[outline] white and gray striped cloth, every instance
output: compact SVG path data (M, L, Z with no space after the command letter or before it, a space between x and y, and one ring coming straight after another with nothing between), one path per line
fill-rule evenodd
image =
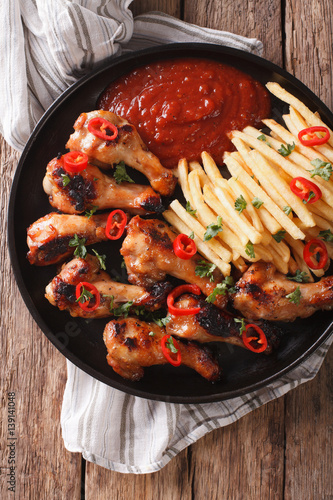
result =
M0 2L0 21L4 28L0 34L0 65L2 72L0 83L0 118L1 130L8 143L18 150L22 150L37 121L56 98L70 85L93 68L98 61L122 52L166 43L191 41L221 44L252 52L258 55L262 54L262 44L258 40L245 38L229 33L193 26L161 13L151 13L138 16L134 21L129 8L130 0L11 0ZM211 404L187 405L151 401L125 394L99 382L68 362L68 379L64 395L61 422L64 442L68 450L82 453L84 458L109 469L125 473L150 473L158 470L183 449L214 429L228 425L258 407L285 394L291 389L313 378L317 373L333 339L332 335L318 350L301 365L269 386L235 399Z

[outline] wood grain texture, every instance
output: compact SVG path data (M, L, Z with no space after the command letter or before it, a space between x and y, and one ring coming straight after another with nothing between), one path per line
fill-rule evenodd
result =
M152 474L142 475L135 475L131 474L127 475L118 473L102 468L87 462L86 491L86 496L85 500L104 500L107 498L114 500L137 500L141 499L148 500L193 500L192 491L191 480L188 462L188 450L186 449L170 462L161 470ZM113 492L110 498L110 492Z
M198 0L185 0L184 15L184 19L188 22L211 28L232 32L244 36L257 38L263 42L264 46L264 57L277 64L282 66L282 43L281 20L281 2L278 0L222 0L210 0L206 1Z
M0 484L0 498L34 499L45 498L57 500L61 498L79 499L81 486L81 459L79 454L71 454L64 449L60 429L60 416L62 396L66 380L66 366L65 359L50 343L38 328L24 304L17 287L10 264L7 249L6 232L8 199L12 178L19 156L0 138L0 173L2 181L0 185L1 201L1 268L0 279L1 301L1 336L2 358L0 367L1 417L0 443L1 457L0 467L6 467L9 458L8 411L8 393L15 392L16 413L15 418L15 458L16 492L14 497L7 489L8 485L4 478L5 470L1 469Z
M160 11L168 14L175 17L180 18L181 16L181 1L177 0L144 0L136 1L134 0L130 7L132 11L134 16L151 11Z
M317 377L312 381L290 393L286 399L286 412L285 433L286 437L285 466L285 500L302 498L309 500L328 500L333 498L333 482L332 475L333 453L333 388L332 379L333 353L331 348ZM286 5L286 68L310 88L332 109L333 105L332 83L333 33L332 25L333 5L331 0L314 1L287 0Z

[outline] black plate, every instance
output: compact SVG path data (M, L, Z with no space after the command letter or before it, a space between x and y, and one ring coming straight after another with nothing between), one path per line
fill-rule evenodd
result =
M56 274L55 266L40 268L30 266L26 258L26 228L38 218L50 212L51 208L42 187L42 181L47 163L60 151L65 153L65 145L73 129L74 122L81 112L95 109L98 96L111 81L136 67L158 60L188 56L213 59L228 64L248 73L264 84L268 81L276 81L305 102L313 111L318 110L325 122L333 129L333 115L315 95L300 82L280 68L265 60L250 54L230 48L205 44L174 44L141 51L111 60L69 88L50 108L37 125L24 150L14 178L9 205L8 224L10 253L16 279L25 303L39 326L48 338L66 357L80 368L97 379L120 390L145 398L181 403L201 403L228 399L256 389L271 382L304 360L327 338L332 328L332 313L317 313L307 320L299 321L284 326L285 334L277 351L271 356L257 355L243 349L221 344L218 349L218 355L224 374L220 383L211 384L191 370L184 367L174 368L169 365L147 368L142 381L132 383L115 374L106 361L106 350L102 338L102 332L107 320L88 321L71 318L69 314L51 306L44 297L45 286ZM113 275L121 272L118 246L103 243L93 247L107 254L107 270ZM272 113L274 118L281 122L281 116L287 109L279 100L272 98Z

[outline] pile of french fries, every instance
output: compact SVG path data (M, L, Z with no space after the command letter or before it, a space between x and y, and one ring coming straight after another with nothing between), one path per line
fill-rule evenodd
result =
M231 263L243 273L250 263L260 260L273 263L280 272L294 274L299 270L308 274L309 280L314 281L311 273L320 278L324 273L324 269L310 270L302 257L305 242L318 237L320 231L329 230L333 233L333 174L328 181L317 175L311 178L311 161L317 159L328 163L333 162L333 132L323 123L318 114L311 111L299 100L276 83L270 82L267 87L272 94L290 105L290 113L283 116L286 128L270 118L262 121L270 131L269 135L253 127L247 127L242 131L231 131L230 137L237 151L224 154L224 162L231 176L228 180L223 177L212 157L206 151L201 154L202 164L181 159L178 166L178 177L189 211L178 200L174 200L163 214L166 220L180 232L193 236L199 253L219 268L226 277L231 273ZM318 185L322 193L322 198L314 203L304 203L290 188L290 181L296 177L303 177ZM302 145L298 138L299 131L315 125L327 127L331 134L328 143L312 147ZM218 225L218 221L222 221L221 228L214 237L208 240L205 236L208 225ZM294 145L293 150L285 157L277 151L283 146ZM333 243L325 242L329 257L333 256ZM239 200L244 208L239 208Z

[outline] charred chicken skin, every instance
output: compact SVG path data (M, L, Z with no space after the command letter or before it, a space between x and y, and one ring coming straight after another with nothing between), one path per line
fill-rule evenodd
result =
M161 340L166 333L164 328L160 327L154 323L149 323L133 318L125 318L127 319L112 320L106 325L103 336L106 347L108 352L107 357L107 361L116 373L125 378L134 381L140 380L144 373L144 368L154 365L162 365L168 363L162 351ZM206 349L191 342L185 343L180 340L178 342L181 355L181 363L195 370L202 376L210 381L215 381L219 379L221 372L218 364L212 357Z
M73 317L78 317L100 318L112 316L113 314L110 310L111 304L114 308L122 304L131 301L133 306L145 306L146 309L155 310L165 303L165 299L171 287L169 283L160 283L148 291L141 287L121 283L112 281L109 275L100 269L98 258L88 254L85 258L75 258L63 266L60 272L46 287L46 297L52 305L56 306L61 310L68 310ZM85 311L79 305L76 298L76 286L81 282L87 282L94 285L100 294L100 304L98 308L92 311Z
M223 342L246 348L240 334L240 327L235 321L235 317L200 298L190 294L185 294L177 301L177 308L184 308L200 307L200 312L195 315L177 316L169 315L170 320L166 325L166 332L170 335L183 338L201 343L218 342ZM268 343L265 353L270 354L273 349L277 347L278 343L277 329L265 322L259 326L264 330Z
M202 257L198 255L194 255L190 260L183 260L176 256L173 250L173 240L176 238L177 234L172 228L162 221L154 219L146 220L136 216L127 224L127 235L124 240L120 252L124 258L130 283L146 287L165 279L166 275L170 275L183 280L189 283L198 285L202 292L207 296L212 293L217 283L223 280L223 276L218 269L214 269L214 282L211 282L209 278L197 276L194 271ZM226 306L227 301L227 297L223 295L218 295L214 305L222 308Z
M299 317L304 318L308 317L318 310L331 310L333 307L333 276L324 277L320 281L313 283L299 283L289 280L282 274L278 272L273 264L269 263L257 262L250 267L236 284L236 293L232 295L232 301L234 308L241 312L244 317L253 320L264 318L267 320L292 321Z
M52 206L62 212L70 214L79 214L94 207L101 209L117 208L127 210L135 214L143 214L161 212L163 208L160 195L155 192L150 186L146 186L124 182L120 184L116 183L115 179L103 174L96 166L89 164L86 169L77 174L69 174L63 167L63 157L55 158L49 162L43 182L44 191L49 195L49 201ZM67 185L64 181L64 175L71 180Z
M108 214L93 215L89 218L84 216L61 214L53 212L32 223L27 231L27 242L29 249L27 256L30 263L39 266L43 266L57 263L62 261L69 256L73 254L75 247L71 247L69 243L76 234L80 239L85 238L85 245L89 245L106 240L105 229Z
M157 157L150 152L140 137L135 127L126 120L109 111L96 110L88 113L82 113L76 121L74 125L75 132L71 135L67 143L66 147L71 150L83 152L88 155L90 161L95 164L103 168L110 168L121 161L144 174L149 180L153 188L164 196L169 196L173 193L177 180L171 171L163 167ZM117 137L113 140L107 141L96 136L88 130L88 124L90 120L97 117L105 119L117 127L118 133Z

